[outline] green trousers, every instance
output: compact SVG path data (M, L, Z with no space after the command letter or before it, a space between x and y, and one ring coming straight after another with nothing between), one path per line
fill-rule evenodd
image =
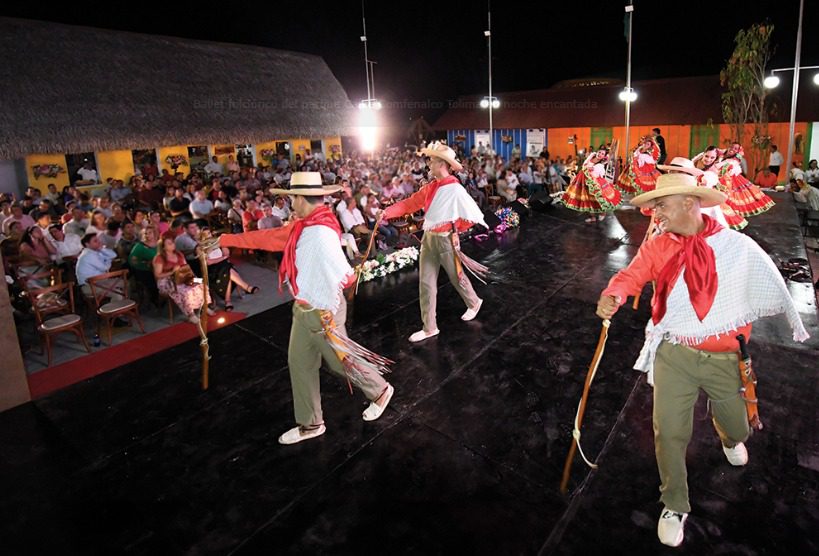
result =
M748 438L750 431L745 404L739 393L741 382L738 371L738 361L736 353L715 353L696 350L680 345L663 342L658 348L654 365L654 398L653 421L656 457L661 483L661 502L670 509L677 512L690 512L688 492L686 462L686 451L692 434L694 407L701 389L705 391L710 401L714 425L724 447L732 447Z
M324 335L319 312L307 304L294 303L292 311L293 317L288 352L288 361L296 424L306 428L314 427L324 423L321 405L319 370L322 358L333 373L347 380L347 376L341 362ZM376 400L387 388L387 383L377 371L367 368L361 368L359 373L350 377L352 384L361 390L370 401ZM346 300L342 298L334 319L338 332L346 336Z
M452 284L465 303L468 309L475 308L480 301L463 269L464 279L460 282L456 270L452 241L449 233L442 235L430 232L425 232L422 242L419 261L419 295L423 328L426 332L431 332L437 329L436 309L438 276L440 267L444 268Z

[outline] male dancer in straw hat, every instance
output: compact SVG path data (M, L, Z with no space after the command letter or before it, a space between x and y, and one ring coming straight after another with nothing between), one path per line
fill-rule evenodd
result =
M285 252L279 268L279 283L287 282L294 297L292 326L288 351L288 361L293 397L296 426L278 437L281 444L292 444L322 435L326 429L323 421L319 384L319 370L322 357L332 371L363 391L371 403L363 413L363 420L370 421L379 418L391 400L395 389L380 376L391 361L372 353L348 338L345 331L346 305L342 290L355 282L355 276L341 249L340 237L341 231L337 218L324 203L324 196L340 191L341 187L323 186L319 172L297 172L292 174L290 190L272 189L273 194L290 195L293 199L293 209L299 220L285 227L219 236L220 246Z
M467 230L477 223L487 227L480 209L451 171L460 172L463 168L452 149L436 140L418 153L429 157L428 165L435 180L429 183L407 199L394 204L380 214L379 218L393 219L425 209L424 231L419 262L419 291L423 328L409 336L410 342L419 342L439 334L436 316L437 284L439 268L443 267L453 285L467 306L467 310L460 318L465 321L474 320L484 300L478 298L462 266L482 272L486 269L460 252L457 233Z
M725 194L714 189L698 186L694 177L683 172L660 176L655 190L635 197L631 204L652 207L664 233L642 246L629 266L614 276L598 301L597 316L609 320L630 295L638 295L647 281L656 281L651 317L646 330L646 341L634 369L649 372L649 382L654 384L653 424L656 456L661 481L660 492L664 506L658 525L658 537L663 544L676 547L683 542L685 522L690 511L685 457L692 430L694 405L701 387L707 393L713 413L713 422L729 463L735 466L746 465L749 456L744 443L750 433L745 404L739 393L741 385L738 369L738 335L750 336L752 321L762 316L785 313L796 341L805 341L807 334L779 271L765 252L749 237L723 227L700 211L704 207L717 206L725 201Z

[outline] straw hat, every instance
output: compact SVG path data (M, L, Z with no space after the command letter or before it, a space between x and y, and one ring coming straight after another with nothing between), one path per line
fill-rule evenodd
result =
M703 171L695 167L693 163L690 159L682 157L675 157L666 165L661 164L656 166L658 169L672 172L683 172L695 176L699 176L703 174Z
M341 186L322 186L322 176L320 172L295 172L291 175L290 184L290 189L281 189L271 188L269 191L273 194L280 195L324 196L332 194L341 190Z
M699 197L703 208L717 206L725 202L727 198L722 192L708 187L701 187L697 185L697 181L694 176L684 173L669 173L658 177L655 189L637 196L630 201L632 205L640 207L659 198L674 195L689 195Z
M457 161L455 151L446 145L436 140L427 147L422 148L418 154L419 156L424 155L441 159L448 163L453 170L460 171L464 168L461 163Z

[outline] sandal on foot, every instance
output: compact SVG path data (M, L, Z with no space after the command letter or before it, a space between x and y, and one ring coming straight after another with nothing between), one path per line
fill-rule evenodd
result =
M259 287L257 286L252 286L247 290L247 294L252 295L258 292L259 291Z
M229 312L233 311L234 307L232 304L225 304L224 308L225 312Z

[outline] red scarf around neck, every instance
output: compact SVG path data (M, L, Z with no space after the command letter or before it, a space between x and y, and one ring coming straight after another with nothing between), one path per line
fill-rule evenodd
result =
M279 267L279 288L281 289L283 283L288 279L294 296L298 294L298 288L296 282L298 270L296 266L296 248L301 234L305 227L309 226L320 225L326 226L335 231L340 239L341 235L341 229L337 218L325 204L315 209L306 217L298 220L292 225L293 229L289 235L284 250L283 259Z
M667 310L667 298L684 267L684 280L687 286L690 300L700 321L705 318L713 304L718 285L715 256L713 250L704 239L724 229L720 224L706 215L701 215L705 225L702 231L692 236L678 236L681 246L680 251L670 258L660 272L657 280L655 297L652 309L652 319L655 325L660 322Z

